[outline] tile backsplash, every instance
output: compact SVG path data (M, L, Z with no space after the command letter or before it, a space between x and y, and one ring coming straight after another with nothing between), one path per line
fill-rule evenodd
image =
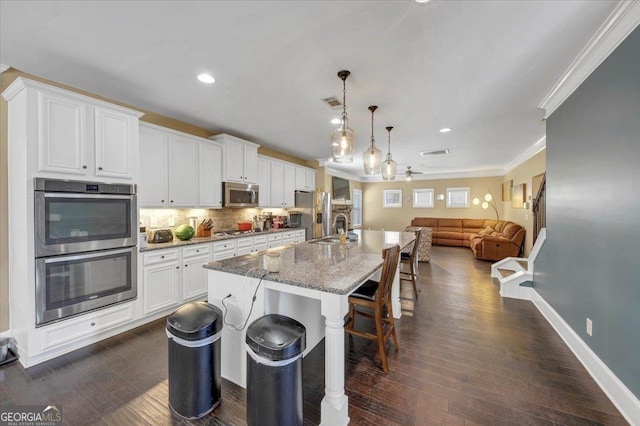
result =
M148 229L163 228L168 228L173 229L182 224L189 224L189 219L193 217L197 218L197 223L201 223L204 219L211 218L213 222L213 227L212 232L217 232L226 230L237 229L237 222L252 222L255 216L271 212L274 216L279 215L289 215L285 209L271 208L225 208L221 209L139 209L139 222Z

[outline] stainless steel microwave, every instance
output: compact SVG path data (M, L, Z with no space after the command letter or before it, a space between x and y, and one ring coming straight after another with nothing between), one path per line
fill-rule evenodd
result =
M223 182L223 207L258 207L259 199L259 186L256 184L249 184L230 182Z

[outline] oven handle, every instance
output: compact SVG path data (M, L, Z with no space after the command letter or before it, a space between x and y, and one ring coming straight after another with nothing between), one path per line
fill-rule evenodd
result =
M62 262L88 259L120 254L129 253L135 251L136 247L134 246L122 249L118 249L114 250L111 249L102 251L85 254L76 254L68 256L57 256L49 258L44 258L44 264L50 264Z
M133 199L136 195L122 195L100 194L88 194L60 193L56 193L48 192L43 194L45 198L59 198L82 199L116 199L129 200Z

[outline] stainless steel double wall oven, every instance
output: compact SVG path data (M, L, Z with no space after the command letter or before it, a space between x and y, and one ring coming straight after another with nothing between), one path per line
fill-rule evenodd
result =
M36 281L36 325L40 325L116 303L135 298L137 294L137 204L134 184L114 184L34 178Z

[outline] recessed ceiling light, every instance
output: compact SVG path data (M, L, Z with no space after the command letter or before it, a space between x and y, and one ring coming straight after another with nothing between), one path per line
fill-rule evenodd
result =
M446 149L441 149L431 150L421 151L420 154L421 156L436 155L442 155L447 154L450 152L448 148Z
M198 80L204 83L211 84L215 82L215 81L214 77L207 73L203 73L197 76Z
M416 3L418 3L422 4L431 2L433 0L415 0Z
M341 119L339 118L334 118L331 120L331 124L332 124L336 125L341 123Z
M438 131L442 133L447 133L451 131L453 129L449 128L443 128Z

